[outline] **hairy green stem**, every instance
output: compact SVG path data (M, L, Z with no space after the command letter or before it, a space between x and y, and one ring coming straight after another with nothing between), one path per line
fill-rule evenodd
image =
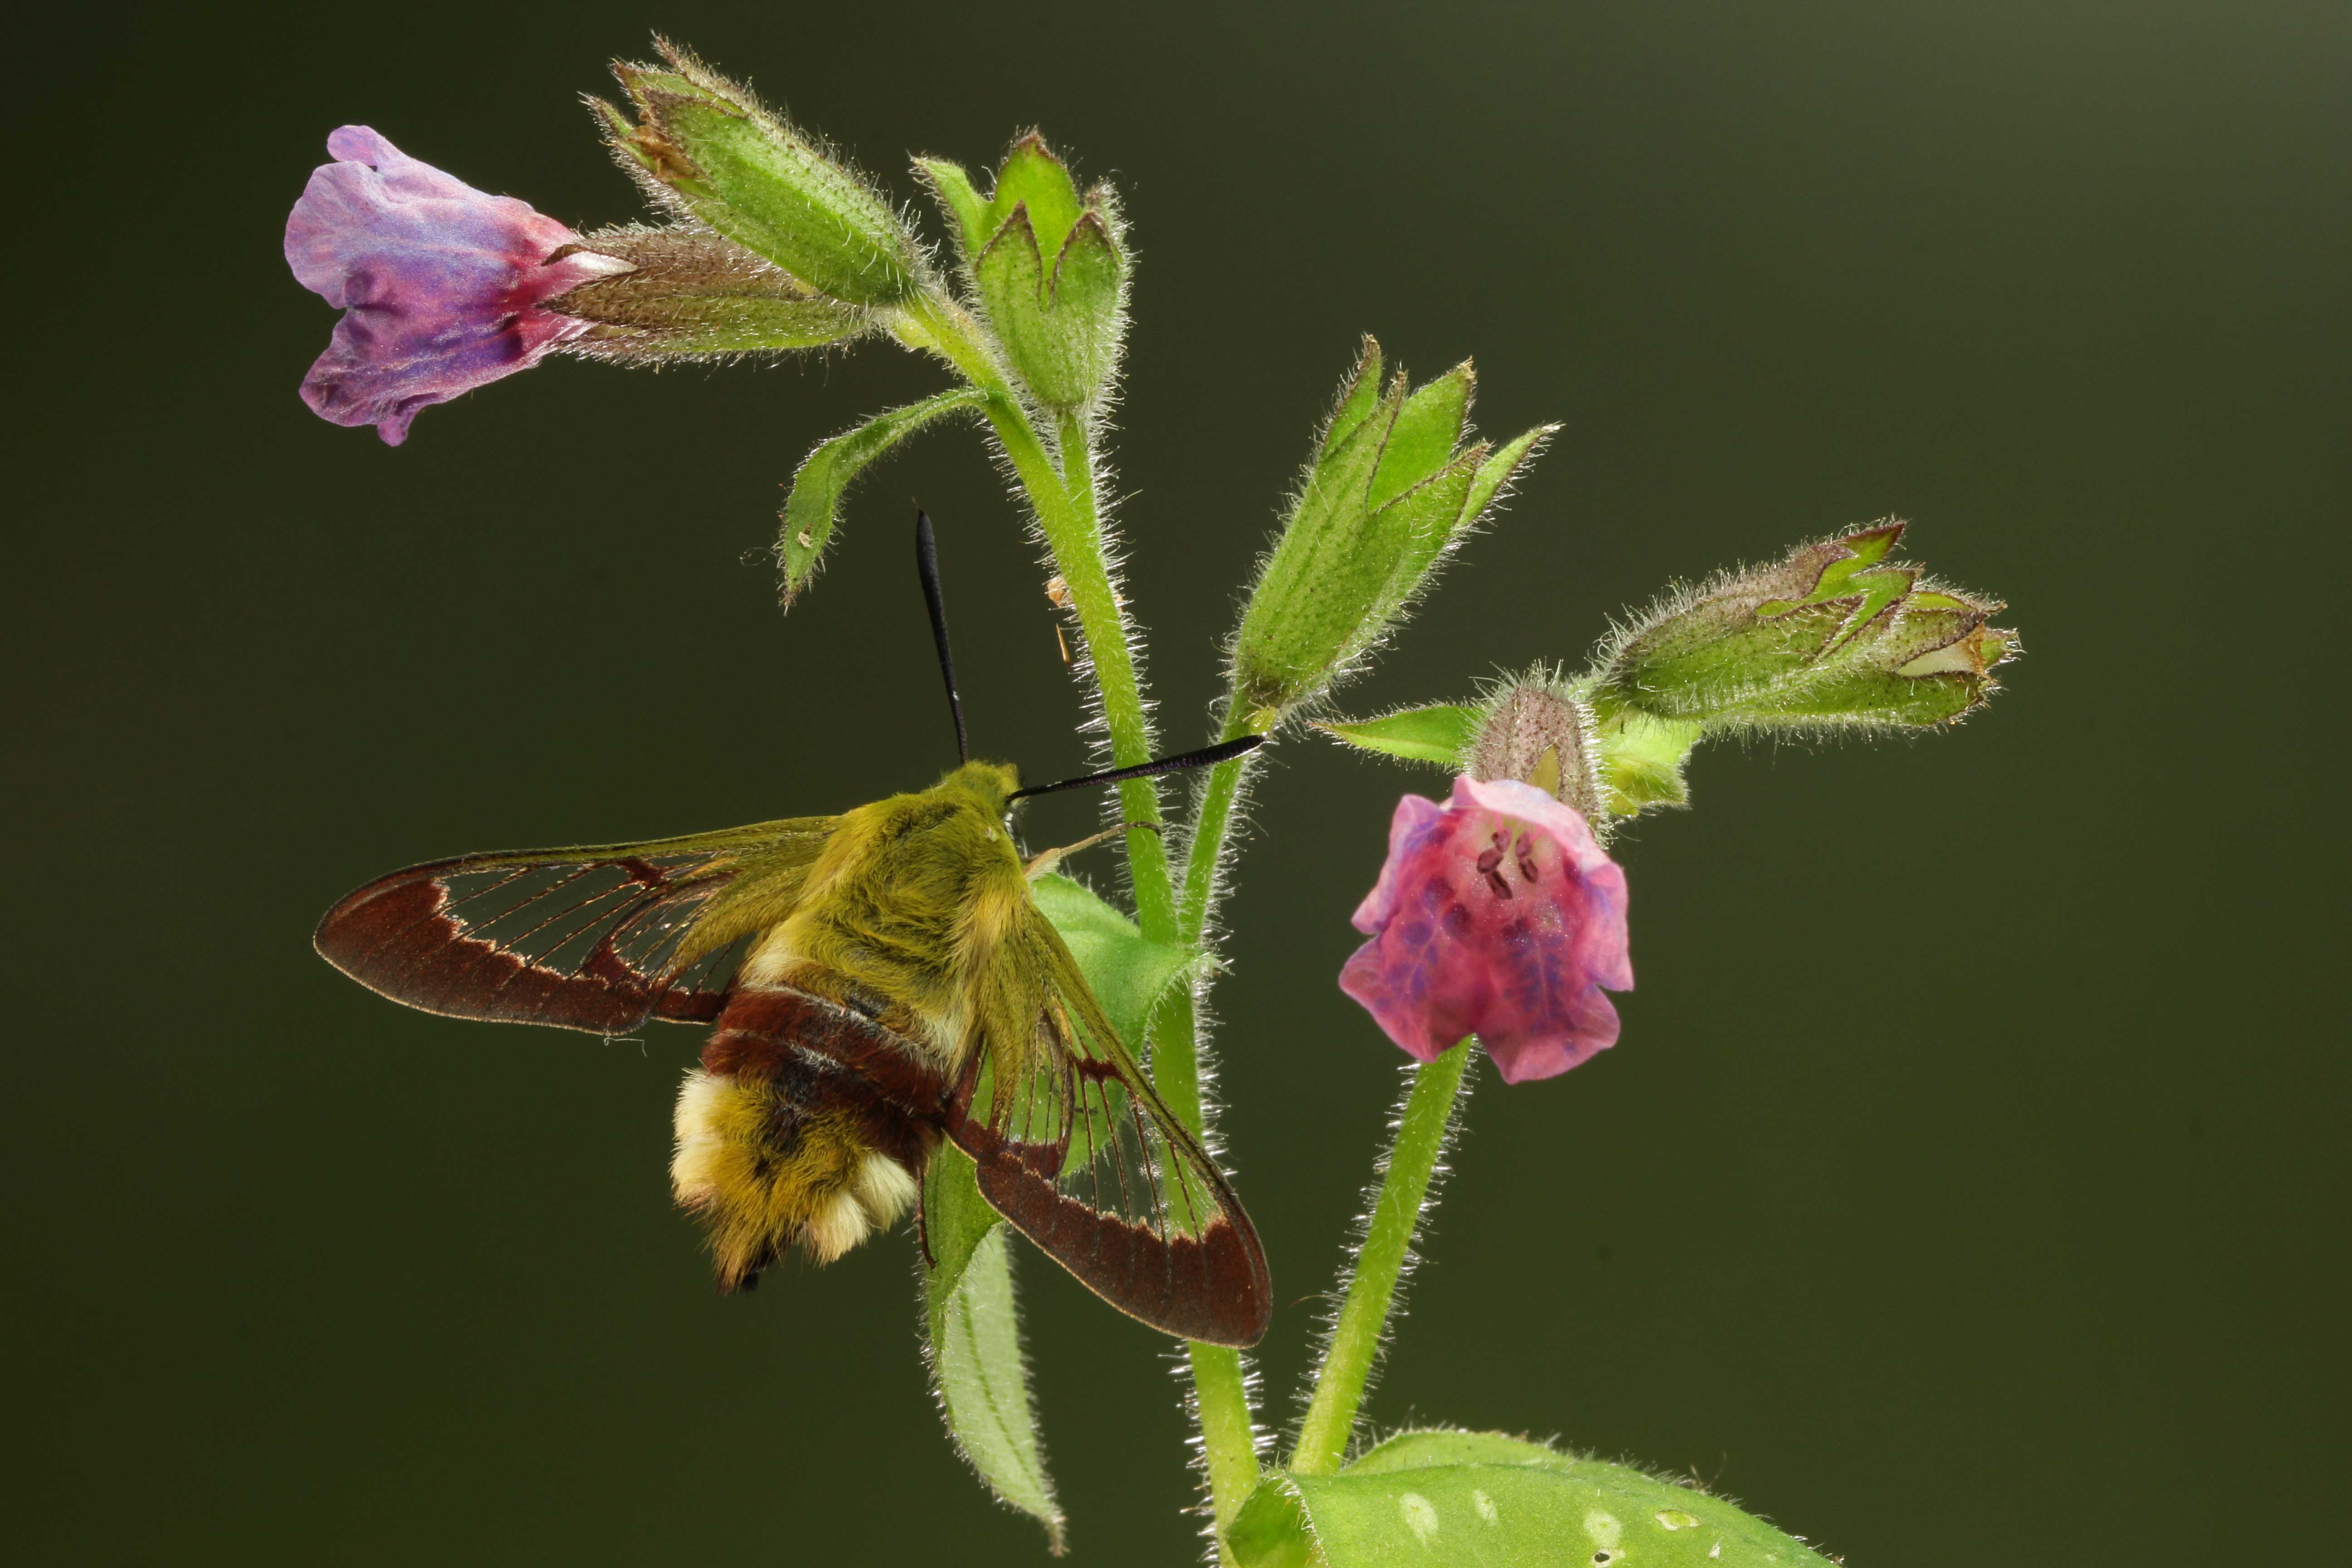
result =
M1111 582L1096 489L1092 435L1075 414L1063 414L1055 431L1061 459L1057 466L968 312L945 296L925 295L893 323L902 342L940 354L987 397L985 414L1032 506L1073 604L1100 695L1115 766L1149 761L1153 744L1126 616ZM1220 1532L1254 1489L1258 1476L1255 1428L1240 1353L1229 1348L1193 1343L1189 1349L1213 1510ZM1141 778L1120 785L1125 821L1153 826L1126 835L1139 928L1156 941L1179 941L1178 907L1164 841L1156 828L1164 822L1155 780ZM1188 1001L1181 1050L1174 1059L1154 1058L1153 1077L1164 1098L1196 1134L1205 1133L1196 1049Z
M1289 1468L1302 1474L1331 1474L1344 1459L1406 1257L1420 1223L1432 1175L1445 1142L1472 1046L1467 1038L1416 1071L1340 1313L1320 1369Z
M937 353L986 395L985 414L1030 502L1073 603L1097 680L1115 766L1150 760L1152 739L1124 609L1112 586L1096 499L1092 446L1081 421L1065 415L1056 434L1062 451L1058 467L1003 372L986 351L979 326L961 305L942 295L926 293L905 310L892 324L902 342ZM1171 942L1176 931L1173 887L1159 827L1164 821L1155 781L1142 778L1119 786L1125 821L1147 825L1126 835L1139 925L1148 937Z

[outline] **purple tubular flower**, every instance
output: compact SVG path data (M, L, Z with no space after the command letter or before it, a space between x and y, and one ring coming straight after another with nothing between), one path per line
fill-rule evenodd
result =
M1624 872L1601 849L1582 815L1531 784L1457 778L1445 805L1412 795L1402 798L1392 818L1389 854L1376 886L1353 916L1353 924L1372 938L1350 957L1340 976L1341 989L1369 1010L1395 1044L1421 1061L1433 1060L1466 1035L1476 1035L1507 1082L1523 1082L1564 1073L1617 1041L1621 1020L1601 989L1632 989Z
M302 381L301 395L316 414L340 426L374 425L385 444L400 445L418 410L532 365L556 346L589 330L589 324L541 309L542 302L617 265L586 254L548 266L549 255L579 237L515 198L489 195L403 153L369 127L345 126L331 134L327 147L338 162L317 168L288 220L284 253L299 282L345 312L327 349Z

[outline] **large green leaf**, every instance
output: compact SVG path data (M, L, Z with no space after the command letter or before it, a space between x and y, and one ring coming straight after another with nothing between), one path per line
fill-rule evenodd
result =
M1136 925L1082 884L1057 873L1039 877L1031 884L1039 907L1059 931L1129 1051L1140 1056L1146 1026L1152 1011L1171 983L1189 967L1192 954L1184 948L1143 938Z
M931 1369L943 1415L958 1447L997 1497L1041 1521L1056 1555L1063 1548L1065 1521L1045 1466L1024 1357L1006 1232L978 1193L971 1160L951 1145L943 1145L930 1162L924 1191L927 1237L936 1266L927 1272L925 1291Z
M934 1154L926 1175L923 1202L929 1258L924 1279L930 1361L943 1416L958 1447L994 1494L1044 1523L1055 1552L1061 1550L1064 1525L1037 1429L1011 1276L1010 1234L979 1193L970 1158L945 1143ZM1139 1049L1151 1008L1189 965L1186 950L1144 939L1132 922L1085 887L1066 877L1049 874L1033 883L1038 904L1061 934L1129 1047Z
M821 444L807 456L795 476L782 517L778 551L782 571L782 597L787 608L814 578L848 487L874 462L910 434L942 416L980 408L986 399L977 389L959 388L876 416L851 430Z
M1622 1564L1625 1568L1829 1568L1829 1561L1798 1540L1718 1499L1621 1465L1585 1458L1497 1434L1428 1430L1404 1434L1376 1447L1334 1476L1272 1473L1237 1515L1227 1539L1243 1568L1527 1568Z

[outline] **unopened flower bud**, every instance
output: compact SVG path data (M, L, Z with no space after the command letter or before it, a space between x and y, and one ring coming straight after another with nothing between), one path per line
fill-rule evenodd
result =
M1844 724L1930 724L1958 718L1998 689L1987 671L2016 650L2014 634L1985 626L1999 603L1976 600L1923 580L1919 568L1888 563L1906 526L1898 520L1797 549L1777 564L1727 574L1657 605L1607 649L1593 683L1593 700L1605 722L1618 713L1707 727Z
M592 325L566 346L569 352L627 360L658 360L803 349L842 342L866 327L868 311L813 289L751 251L717 234L697 229L653 229L633 226L593 233L555 253L558 259L575 253L604 258L623 269L590 279L547 301L547 308Z
M1604 823L1602 786L1597 765L1599 753L1591 711L1538 669L1504 685L1487 703L1481 726L1465 759L1467 774L1475 781L1515 780L1529 784L1570 806L1591 823Z
M1356 666L1425 587L1439 563L1481 518L1552 426L1539 427L1498 448L1463 443L1475 374L1468 363L1411 393L1402 374L1383 384L1379 344L1367 337L1357 368L1342 393L1281 537L1262 567L1233 648L1234 685L1253 728L1267 731L1297 705L1312 700Z
M1076 408L1095 400L1111 384L1124 329L1129 267L1115 196L1101 184L1080 195L1066 166L1034 132L1015 142L997 174L992 196L982 198L963 168L943 159L917 160L951 221L984 311L1016 373L1040 401L1053 408Z
M921 270L914 247L887 200L853 170L762 106L748 90L714 73L686 50L656 39L665 66L617 63L613 68L639 114L635 123L613 105L593 100L617 156L656 198L754 251L815 289L854 305L895 304L915 291Z

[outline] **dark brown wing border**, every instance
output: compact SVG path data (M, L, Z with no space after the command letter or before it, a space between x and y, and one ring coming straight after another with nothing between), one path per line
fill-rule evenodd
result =
M313 939L320 954L348 975L389 998L428 1012L472 1019L538 1023L607 1035L628 1032L653 1018L701 1023L716 1018L743 945L739 942L673 972L672 960L700 910L734 876L722 850L576 859L477 856L431 863L392 873L352 892L327 912Z

